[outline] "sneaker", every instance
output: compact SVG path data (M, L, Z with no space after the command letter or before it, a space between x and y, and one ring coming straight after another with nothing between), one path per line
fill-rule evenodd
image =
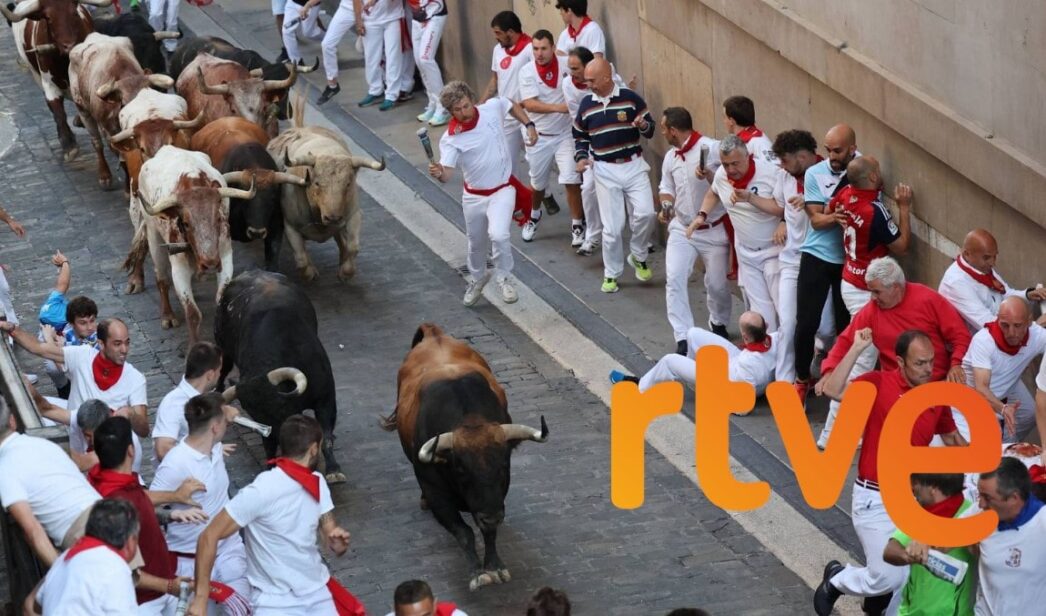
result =
M611 384L616 384L623 381L633 382L638 384L639 379L636 377L615 369L610 371L609 378Z
M376 95L369 94L358 102L358 107L366 107L377 103L383 100L382 94Z
M497 283L501 292L502 300L507 304L515 303L518 299L518 295L511 282L507 277L499 277Z
M397 101L386 99L379 105L378 110L383 112L388 110L394 107Z
M578 249L584 242L585 229L583 225L572 225L571 230L571 246Z
M595 249L599 247L599 242L585 240L579 248L577 249L576 254L583 256L591 256Z
M619 287L615 278L605 277L601 287L601 291L605 293L615 293L619 291Z
M725 325L717 324L709 320L709 328L711 332L729 341L729 336L728 331Z
M628 260L628 264L634 267L636 278L641 281L649 281L652 277L652 272L645 261L640 261L632 255L629 255Z
M396 100L397 103L406 102L413 99L414 97L413 91L401 91Z
M532 242L541 218L540 211L536 212L531 212L531 218L523 226L521 235L524 242Z
M542 202L546 210L549 215L554 215L558 213L561 208L552 195L549 195L544 198Z
M289 61L288 53L285 47L281 47L281 51L274 63L283 63Z
M814 607L815 613L819 616L829 616L836 602L842 593L831 584L830 579L844 569L843 565L838 561L832 560L825 567L822 582L815 591L814 600Z
M688 343L686 339L677 341L675 353L682 356L687 356L688 348Z
M430 121L433 117L435 113L435 109L427 109L416 117L419 122L425 123Z
M329 85L327 86L318 98L316 102L317 105L322 105L329 101L333 96L337 95L340 91L340 84L335 84L333 87Z
M36 385L39 379L38 375L37 374L29 373L25 373L25 376L29 383L33 385Z
M482 294L482 290L490 279L490 272L485 272L478 280L474 279L469 282L463 298L463 304L466 306L470 306L474 305Z
M430 126L437 127L445 125L449 122L451 116L450 116L449 112L435 113L432 118L429 122Z

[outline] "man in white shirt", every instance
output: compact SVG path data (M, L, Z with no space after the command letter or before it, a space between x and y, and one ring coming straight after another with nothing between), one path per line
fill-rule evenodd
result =
M995 511L999 518L998 530L973 547L979 553L978 568L978 586L974 611L977 616L1004 616L1034 613L1046 603L1046 586L1043 582L1046 569L1046 513L1041 502L1030 493L1031 483L1028 470L1019 459L1004 456L997 471L981 474L978 484L980 509Z
M211 520L220 513L229 499L229 480L223 457L221 443L228 425L221 395L216 392L192 397L184 407L189 431L187 436L166 454L156 471L150 491L174 491L188 478L196 478L206 487L192 495ZM239 535L233 535L220 542L212 578L236 591L228 601L246 603L249 596L249 585L246 578L247 563L243 543ZM177 575L193 577L197 541L203 530L199 525L181 524L168 527L167 538L169 550L178 556ZM216 604L212 601L207 612L214 616L217 612ZM174 505L174 509L187 508L187 505Z
M535 123L539 137L537 143L526 147L526 159L529 166L532 192L530 218L523 226L522 239L529 242L533 240L541 215L541 205L549 185L553 162L559 170L558 181L564 186L571 215L571 246L578 249L584 241L585 233L581 197L581 179L575 168L571 120L561 82L571 78L566 63L556 55L551 32L539 29L532 38L534 61L525 65L519 74L521 104Z
M522 32L522 26L518 16L513 11L502 11L495 15L490 24L497 43L493 48L491 69L493 74L479 100L481 104L494 97L505 98L514 103L520 103L519 75L524 65L533 62L533 53L530 36ZM508 145L512 175L518 178L522 177L522 165L520 155L524 145L520 122L513 117L504 117L503 129Z
M565 55L577 47L585 47L596 57L605 57L606 51L606 40L604 32L600 25L591 19L587 14L588 0L557 0L556 6L566 27L561 33L557 45L557 52L561 55Z
M780 254L782 246L773 242L774 235L785 211L772 196L781 170L775 163L767 162L750 154L744 142L737 135L729 135L719 143L721 166L715 173L711 190L705 195L702 205L694 220L687 229L687 237L691 237L699 226L708 222L712 211L721 200L731 218L735 234L734 243L739 265L738 282L744 289L748 307L765 318L769 332L777 331L777 306L779 302Z
M746 96L731 96L724 101L724 125L729 134L738 136L746 145L749 152L758 160L772 163L777 161L773 151L771 138L756 126L754 102Z
M222 362L222 351L211 342L197 342L189 350L186 356L185 370L184 375L178 385L163 398L157 410L152 434L154 449L154 462L162 461L167 452L188 434L188 425L185 418L185 404L190 398L213 390L219 379Z
M99 462L94 450L93 433L104 421L115 414L103 401L91 399L86 401L77 409L70 411L69 444L70 455L81 471L87 471ZM132 472L141 474L142 446L138 435L132 432L132 441L135 449L132 466Z
M98 322L97 338L102 347L98 349L88 345L57 347L52 344L40 342L35 336L6 322L0 322L0 329L9 333L16 342L32 354L64 364L70 380L70 392L67 409L77 409L85 401L91 399L101 400L118 414L129 418L138 436L148 436L147 397L145 377L126 360L130 347L130 336L125 323L117 318L108 318ZM74 433L80 431L73 421L70 426L70 438L75 438Z
M677 355L687 355L687 332L695 325L690 305L688 285L696 260L700 257L704 265L704 279L709 315L709 329L727 339L726 323L730 320L732 299L727 278L729 264L729 245L724 224L725 209L717 202L706 221L688 239L686 230L695 217L709 189L710 182L719 166L719 142L694 130L691 114L683 107L668 107L663 113L660 124L661 133L672 148L665 155L659 189L660 210L659 220L669 226L665 261L667 317L673 331Z
M976 389L992 407L1001 423L1004 443L1020 442L1035 425L1036 412L1035 401L1021 379L1022 374L1029 364L1046 350L1046 329L1032 322L1030 305L1020 297L1010 296L999 305L998 316L974 335L962 363L968 385ZM965 438L969 439L969 429L961 413L953 411L957 426Z
M461 166L464 185L462 204L468 243L467 263L470 276L463 300L464 305L471 306L476 303L491 275L485 268L489 242L492 246L492 253L497 282L500 288L502 300L509 304L518 300L517 293L508 278L513 266L513 259L509 231L514 209L530 208L529 198L525 194L526 189L510 172L511 145L503 128L503 117L508 113L528 128L528 146L538 141L535 125L520 105L506 98L496 97L478 106L474 106L475 95L465 82L455 81L446 85L440 96L442 104L453 114L450 126L439 142L440 162L429 164L429 174L443 183L451 178L454 168Z
M45 566L50 567L59 554L54 546L68 547L81 536L91 507L101 497L90 485L72 461L59 446L45 439L19 434L9 406L0 397L0 502L22 529L28 543L39 561Z
M412 91L413 83L404 83L402 65L405 58L401 45L401 20L405 17L403 0L353 0L357 34L363 37L366 81L368 85L368 94L358 104L361 108L380 102L379 111L387 111L393 107L403 91Z
M349 546L350 534L337 524L329 489L322 475L315 470L319 461L322 432L316 419L296 414L281 425L280 446L282 457L276 458L273 468L260 474L227 503L199 537L196 555L196 597L188 614L205 615L205 600L218 543L244 530L247 559L247 576L251 589L251 601L255 616L337 616L338 595L346 592L331 576L316 545L317 531L321 532L329 549L337 556L343 555Z
M91 614L133 615L138 612L131 570L128 565L138 550L139 519L135 507L125 499L101 500L90 511L84 536L57 559L33 594L27 606L33 613L48 616Z
M576 251L578 255L589 256L600 246L603 225L600 216L593 171L589 169L580 174L581 182L579 195L585 223L585 239ZM585 66L594 59L593 53L585 47L578 46L569 51L566 60L570 79L562 79L562 87L569 117L576 117L581 100L589 94L589 88L584 79ZM568 202L571 196L568 188ZM616 76L616 83L621 78Z
M393 594L394 608L387 616L468 616L465 612L457 608L454 603L437 601L428 583L422 580L409 580L399 584Z
M675 353L665 355L643 377L629 375L617 370L610 371L610 380L612 384L624 381L636 382L643 393L658 383L674 381L695 385L696 356L699 349L706 346L717 346L726 349L729 359L729 377L731 381L749 383L756 389L756 395L761 395L773 378L773 373L776 362L777 345L776 334L768 334L766 320L756 312L749 311L742 314L738 321L742 347L738 347L714 333L698 327L692 328L687 334L688 352L685 357Z
M445 0L407 0L412 12L411 31L414 60L425 88L428 100L425 110L417 116L418 121L426 122L435 127L447 124L450 119L450 113L439 103L439 95L444 85L442 73L436 57L444 28L448 17L448 10Z
M1000 305L1005 298L1013 296L1023 297L1031 301L1046 301L1046 289L1034 288L1024 290L1011 288L994 269L998 254L998 245L991 233L984 229L975 229L966 235L961 253L945 272L939 286L939 292L955 306L973 333L995 319Z

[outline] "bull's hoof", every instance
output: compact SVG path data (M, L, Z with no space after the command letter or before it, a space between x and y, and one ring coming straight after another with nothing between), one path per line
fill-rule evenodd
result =
M79 147L74 145L64 150L63 154L64 162L68 163L71 162L77 158L79 154Z
M167 317L161 317L161 325L162 329L171 329L176 327L180 324L177 318L173 316Z
M339 280L343 281L347 281L354 277L356 270L355 266L346 267L344 266L339 269L338 276Z
M134 279L129 279L127 285L125 289L125 294L131 295L132 294L137 294L143 292L145 288L144 280L140 278Z
M302 278L307 281L312 281L318 278L319 274L318 270L311 264L300 270Z
M326 480L328 484L345 483L346 481L346 477L344 473L338 471L336 472L332 472L325 475Z
M100 188L104 191L109 191L113 189L113 182L111 177L100 177L98 181Z
M507 569L492 571L485 571L476 575L470 580L469 585L470 591L474 591L483 586L504 583L510 581L511 577Z
M73 117L73 121L72 123L74 127L83 128L84 126L81 118L78 114Z
M419 505L421 510L425 511L429 510L429 505L427 500L423 494L420 498Z

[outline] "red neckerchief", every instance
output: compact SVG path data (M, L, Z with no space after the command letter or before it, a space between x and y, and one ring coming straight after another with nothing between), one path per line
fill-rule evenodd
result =
M96 464L87 472L87 479L90 485L104 498L116 491L131 486L138 486L140 485L137 473L123 473L109 469L101 469L100 464Z
M64 557L64 561L68 561L81 552L100 547L105 547L120 556L120 552L108 544L96 538L88 536L85 536L80 539L69 549Z
M1032 483L1041 484L1046 483L1046 468L1036 464L1029 467L1029 472Z
M1030 334L1030 329L1025 335L1023 339L1019 345L1011 345L1007 342L997 319L994 321L990 322L985 325L992 337L998 349L1007 354L1013 356L1017 354L1028 342Z
M798 177L796 177L797 187L797 192L800 194L805 194L805 172ZM823 161L823 157L820 155L816 155L816 163Z
M113 362L106 358L100 351L95 357L92 363L93 377L100 390L105 391L112 387L121 377L124 366Z
M960 254L955 261L961 269L976 281L988 287L995 292L1001 293L1005 293L1005 287L995 276L993 270L986 274L980 272L965 263Z
M451 135L455 135L474 129L478 124L480 112L477 106L476 108L472 120L464 122L460 122L455 118L451 118L448 129Z
M750 155L748 159L748 169L744 176L738 180L728 179L730 183L735 189L742 190L746 189L749 183L753 179L756 170L754 156Z
M576 41L581 32L587 24L591 23L592 20L586 15L579 24L576 30L571 26L568 25L568 34L572 40Z
M763 132L755 126L751 126L742 130L737 133L738 138L740 138L743 142L747 144L752 138L763 136Z
M558 67L558 59L554 53L551 60L548 64L540 64L535 61L535 65L540 79L549 87L553 89L557 87L559 74Z
M517 56L520 53L530 44L532 39L529 35L522 33L516 43L512 48L503 48L508 56L513 57Z
M588 90L588 85L583 81L580 82L573 77L571 77L573 84L577 89L582 90Z
M338 616L366 616L366 611L362 603L346 589L332 576L328 578L327 587L332 596Z
M270 460L266 463L274 465L303 487L309 495L313 497L318 502L320 498L320 489L319 478L308 468L286 457L279 457Z
M949 518L953 518L964 502L964 498L962 493L958 493L938 503L923 508L928 512L939 517Z
M683 145L683 146L675 150L675 156L685 161L686 157L685 158L686 153L694 147L701 137L701 135L698 131L694 130Z
M743 347L744 350L752 351L758 353L763 353L769 351L772 345L772 339L768 335L762 342L750 343L746 343Z
M449 602L439 602L436 606L435 616L452 616L456 609L456 604Z

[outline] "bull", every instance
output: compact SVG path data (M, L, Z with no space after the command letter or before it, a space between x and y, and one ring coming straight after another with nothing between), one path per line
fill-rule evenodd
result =
M382 422L386 430L397 430L403 451L411 463L422 494L422 507L430 509L439 523L452 534L467 556L471 570L469 587L472 591L484 585L508 582L511 574L498 556L496 545L497 530L504 517L504 500L509 488L511 453L520 442L527 440L544 443L548 436L548 429L543 416L540 430L513 423L507 409L506 395L482 356L465 343L447 335L436 325L424 322L415 333L411 348L399 370L397 403L394 412ZM474 532L461 517L462 511L470 513L483 535L485 554L482 566L476 553Z
M143 258L146 246L152 256L161 305L161 326L165 329L178 325L170 304L168 292L172 284L183 308L188 329L190 346L198 340L201 315L194 298L192 287L193 275L216 272L218 277L216 302L220 299L233 274L233 253L228 231L228 198L252 198L254 189L242 190L227 187L226 179L213 167L205 154L164 145L151 160L143 164L138 182L139 188L132 203L132 217L136 230L128 260Z
M353 156L342 138L327 128L302 126L303 113L294 113L296 127L287 130L269 143L268 150L282 171L286 171L305 179L305 185L287 184L283 186L282 207L286 237L294 253L296 265L304 279L313 280L319 275L305 248L305 240L324 242L333 237L339 249L339 279L346 280L355 275L361 223L361 217L356 187L356 171L360 166L379 171L385 168L384 158L379 162L363 157Z
M145 74L134 55L131 40L125 37L112 37L94 32L90 34L83 42L75 46L70 53L69 76L71 97L76 105L82 124L89 134L97 156L98 178L99 185L106 190L111 187L112 177L105 156L103 140L120 132L119 112L121 108L135 98L139 92L150 87L169 88L175 83L170 77L160 74ZM129 191L130 179L128 174L126 186Z
M266 456L276 456L280 426L290 416L312 408L324 434L322 448L327 482L342 483L346 479L334 455L334 431L337 413L335 382L329 359L319 337L316 311L306 294L281 274L252 270L238 275L228 286L219 304L215 319L214 337L224 354L218 387L223 387L226 378L234 366L238 368L240 376L237 384L224 391L226 401L238 399L245 411L258 421L273 426L270 435L264 439ZM293 374L294 390L273 376L273 371L285 367L284 374Z
M190 149L207 153L213 164L228 178L237 171L253 179L256 187L256 196L249 201L230 199L230 233L233 240L244 242L260 239L264 241L265 267L272 272L277 269L284 232L282 212L280 208L280 185L287 183L305 185L305 180L299 176L279 171L265 147L269 140L268 135L257 125L238 116L216 119L193 136Z
M145 72L156 74L167 74L167 64L162 49L162 41L180 38L181 33L173 31L156 31L140 12L132 11L110 18L101 18L94 21L95 31L105 35L127 37L132 43L134 50L134 55Z
M286 96L287 90L296 82L296 69L292 66L286 79L280 80L267 80L251 75L248 69L233 61L219 59L209 54L200 54L182 71L176 82L177 93L187 100L190 115L195 116L197 112L203 111L206 124L221 117L239 116L254 122L265 128L270 137L278 133L277 101Z
M33 77L42 90L56 125L59 139L66 162L73 160L78 154L76 140L68 124L63 99L69 89L69 52L93 31L93 23L90 15L83 5L103 7L111 5L112 0L25 0L10 8L0 1L0 11L11 25L16 48L21 62L29 67Z

